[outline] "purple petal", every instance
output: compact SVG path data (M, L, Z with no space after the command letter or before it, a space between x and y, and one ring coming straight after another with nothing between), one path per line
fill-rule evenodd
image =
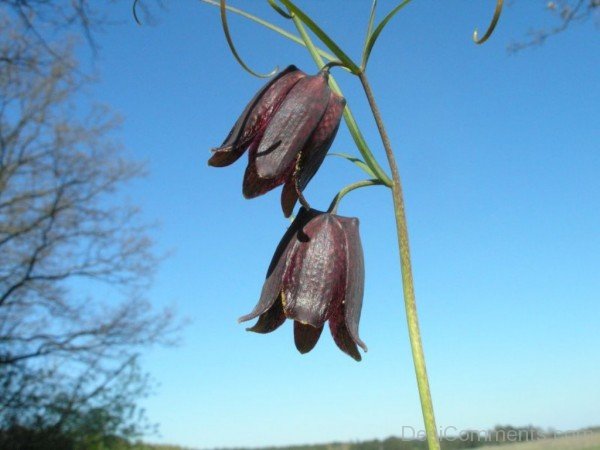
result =
M223 143L219 148L213 149L213 154L208 162L210 166L221 167L229 165L236 161L243 153L258 133L265 129L269 121L293 86L302 78L306 77L306 74L291 65L268 82L250 101L236 122Z
M257 173L260 178L279 178L290 169L293 162L308 140L323 116L329 101L329 91L326 76L319 74L301 79L291 90L267 126L258 149L256 160Z
M298 195L296 191L296 182L300 191L303 191L317 171L326 157L327 152L331 146L338 130L345 104L345 99L332 91L330 94L330 99L326 110L317 127L306 144L299 156L300 160L294 164L295 170L287 181L282 191L281 204L285 217L289 217L293 211L295 204L298 199Z
M257 172L256 159L256 145L254 142L249 152L249 162L244 175L243 182L243 188L242 190L244 197L248 199L257 197L267 192L284 183L288 179L289 179L294 167L292 167L278 178L266 179L260 177Z
M304 190L322 163L337 134L344 108L346 103L345 99L332 91L330 94L330 98L327 109L312 136L302 152L302 159L299 165L298 179L298 183L300 190Z
M341 226L331 214L321 213L313 219L298 232L298 236L290 250L288 261L283 278L283 295L282 300L285 312L287 317L316 327L321 326L327 320L329 308L337 289L342 286L345 275L345 257L344 238Z
M334 340L336 344L342 351L350 356L357 361L361 361L361 357L356 344L348 331L343 316L343 309L341 306L339 310L332 314L329 320L329 326Z
M345 323L352 340L361 347L366 353L367 347L359 337L358 331L363 299L365 274L363 252L359 232L359 220L355 218L338 217L345 232L347 255L347 267L344 307L344 311Z
M212 150L213 153L211 157L208 161L208 164L213 167L224 167L230 165L239 159L245 151L248 145L239 145L237 146L229 146L217 148Z
M331 333L337 346L357 361L361 361L361 356L358 350L357 344L366 352L367 348L358 335L358 330L364 287L364 263L358 228L359 224L358 219L335 216L343 232L345 260L346 264L341 289L336 290L336 296L333 300L329 322Z
M246 330L263 334L269 333L280 327L284 323L286 318L283 309L281 300L279 297L271 307L259 316L259 319L255 325Z
M310 352L314 348L318 341L324 326L314 327L310 325L301 323L296 321L294 324L294 338L296 347L300 353L304 354Z
M244 322L255 318L264 313L272 307L281 294L283 274L284 274L290 248L295 241L296 232L314 215L302 208L299 214L283 236L278 245L273 256L266 274L266 279L262 289L259 301L252 312L238 319L239 322Z
M295 205L298 199L298 196L296 188L296 182L295 171L292 176L288 177L285 183L281 193L281 205L285 218L290 217L293 211Z

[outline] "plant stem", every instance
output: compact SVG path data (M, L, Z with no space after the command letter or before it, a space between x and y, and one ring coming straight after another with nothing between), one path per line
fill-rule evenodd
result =
M330 212L336 214L338 206L342 198L350 192L363 187L379 185L383 185L382 181L375 179L370 179L356 182L346 186L338 192L332 201L328 210Z
M433 407L426 368L424 352L420 334L413 281L407 224L400 176L388 136L371 88L365 73L361 72L359 76L379 131L390 167L392 178L392 190L401 266L403 290L407 322L422 411L429 450L439 450L440 446L438 438Z

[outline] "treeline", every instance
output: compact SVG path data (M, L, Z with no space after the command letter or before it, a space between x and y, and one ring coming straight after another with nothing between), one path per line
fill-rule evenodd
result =
M69 433L58 433L52 429L33 429L15 426L9 429L0 430L0 449L5 450L167 450L193 450L177 446L149 444L104 433L81 429L73 430ZM456 429L450 427L440 430L442 450L461 450L485 446L506 444L573 435L583 435L589 433L600 433L600 426L564 432L532 426L517 427L509 425L498 425L492 429L484 430L466 430L456 433ZM418 432L406 426L403 432L404 437L390 437L386 439L344 443L336 442L325 444L291 446L287 447L265 447L258 450L427 450L427 443ZM230 450L249 450L242 448L235 448Z
M440 430L440 438L442 450L459 450L494 445L499 445L572 435L600 432L600 427L592 427L584 429L563 432L529 425L518 427L510 425L499 425L491 429L483 430L464 430L459 432L456 428L450 427ZM427 444L422 434L410 427L406 427L403 431L403 437L391 437L381 440L373 440L347 443L337 442L325 444L291 446L287 447L270 447L260 448L260 450L428 450ZM240 448L228 450L249 450Z
M52 429L30 429L16 426L9 429L0 430L0 450L7 450L192 450L183 447L168 445L158 445L145 443L140 441L132 442L132 440L113 435L98 433L58 433Z

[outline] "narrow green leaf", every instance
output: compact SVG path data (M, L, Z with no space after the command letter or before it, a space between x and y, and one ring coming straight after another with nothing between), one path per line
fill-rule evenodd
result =
M360 73L360 69L352 60L320 27L305 13L290 0L280 0L282 4L283 4L309 28L333 53L346 67L356 74Z
M232 37L231 37L227 20L226 0L220 0L220 14L223 31L224 33L231 52L239 64L249 73L259 78L268 78L274 75L279 71L278 66L272 71L266 74L262 74L254 71L245 63L239 55L234 45Z
M496 6L495 8L494 15L490 24L483 37L479 38L477 29L474 30L473 35L473 41L477 44L483 44L492 34L497 24L501 14L503 6L503 0L497 0Z
M304 41L297 36L267 21L240 9L227 5L226 6L227 11L240 15L270 30L275 32L288 39L298 44L306 47ZM330 61L336 59L336 57L322 49L318 48L316 49L320 56ZM220 3L219 0L200 0L203 2L211 6L220 7Z
M368 41L369 41L373 28L376 12L377 0L373 0L372 3L367 30L364 47L363 46L362 63L362 67L364 71L367 56L366 54Z
M142 25L141 21L139 19L137 12L137 7L139 0L134 0L132 7L132 11L133 17L137 25Z
M332 201L328 209L328 212L336 214L340 202L344 196L353 191L360 188L371 186L384 185L381 180L375 179L371 179L369 180L364 180L356 182L346 186L338 192Z
M277 6L276 0L268 0L269 5L277 12L283 17L287 19L292 19L292 16L290 15L286 12L278 5Z
M387 24L395 15L398 12L412 0L404 0L391 11L379 24L370 36L365 49L363 60L363 70L365 69L373 47L376 41L383 30Z
M349 161L354 164L362 170L373 178L377 178L373 171L369 167L363 160L354 156L344 153L328 153L327 157L328 156L333 156L342 158Z

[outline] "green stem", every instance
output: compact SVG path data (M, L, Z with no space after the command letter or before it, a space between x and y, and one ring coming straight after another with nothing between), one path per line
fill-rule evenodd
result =
M440 450L440 445L438 439L433 407L426 368L424 352L420 334L413 281L407 224L400 176L385 126L366 75L363 71L359 76L379 131L388 160L392 176L392 190L401 266L404 299L408 329L410 340L422 411L429 450Z
M346 186L338 192L332 201L328 210L330 212L336 214L338 206L343 197L347 194L352 191L360 188L369 186L382 185L382 181L375 179L370 179L357 182L351 184Z
M379 180L388 187L392 187L392 182L385 172L375 159L359 129L355 119L348 105L345 106L343 116L352 137L365 162ZM318 52L300 19L292 14L292 18L296 27L312 57L319 69L324 66L324 62ZM340 95L343 95L334 77L330 75L329 79L332 90Z

